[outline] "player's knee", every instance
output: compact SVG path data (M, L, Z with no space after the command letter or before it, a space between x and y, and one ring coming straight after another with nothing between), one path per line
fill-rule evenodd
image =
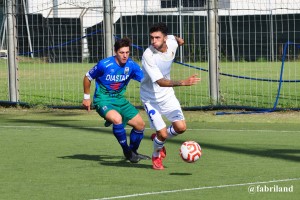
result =
M119 116L115 116L112 120L112 123L115 124L121 124L122 122L122 118L119 114Z
M166 134L161 133L157 135L157 138L161 141L165 141L168 137L168 135Z
M138 123L135 128L137 130L141 131L145 129L145 122L141 121L143 122Z
M129 126L130 125L135 129L141 131L145 129L145 123L142 119L141 117L140 120L132 120L129 122Z
M141 128L140 130L144 130L145 128L145 122L143 120L140 124Z
M185 132L186 130L186 125L187 124L183 123L182 124L175 126L174 127L175 132L179 134L181 134Z
M138 122L138 126L142 127L141 128L141 129L145 129L145 122L143 120L139 120Z

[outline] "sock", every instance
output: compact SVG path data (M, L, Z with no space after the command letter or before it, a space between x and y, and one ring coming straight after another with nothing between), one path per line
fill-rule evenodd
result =
M140 131L133 129L132 128L130 135L130 148L133 152L137 153L137 149L138 149L142 139L143 139L144 135L144 130Z
M113 133L118 141L122 148L124 153L130 151L129 147L127 143L127 140L126 131L123 124L116 124L118 125L113 124Z
M177 134L173 127L171 124L167 129L168 136L166 137L169 139L178 135L178 132Z
M163 148L165 141L160 141L157 137L156 135L153 141L153 148L154 150L152 156L155 157L159 157L160 153L160 150Z

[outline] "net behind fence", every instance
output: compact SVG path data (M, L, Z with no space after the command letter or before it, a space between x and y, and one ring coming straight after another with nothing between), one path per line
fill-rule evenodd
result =
M276 108L300 109L299 95L300 65L298 44L300 43L300 1L238 0L218 0L218 22L219 76L220 99L217 106L212 106L209 87L209 45L208 1L204 0L185 1L171 0L130 0L126 1L114 0L112 19L114 38L129 37L133 44L131 51L132 58L139 63L143 52L150 44L148 31L151 25L157 22L164 22L168 25L170 33L181 37L185 40L185 45L178 50L176 57L176 61L173 65L172 79L183 79L195 73L202 79L201 83L192 87L181 87L174 89L183 107L190 109L196 109L216 107L221 108L266 109L273 108L276 98L278 102ZM79 0L16 0L16 7L15 11L17 30L19 90L20 102L25 102L31 105L60 106L80 106L83 95L82 79L86 72L99 60L104 58L105 53L104 16L103 1ZM5 1L0 6L1 41L0 45L3 55L0 60L0 100L9 102L8 79L8 63L5 54L7 47L7 32L6 27L7 15ZM127 96L132 103L137 106L141 105L139 97L139 83L133 81L128 85ZM281 72L283 56L284 56L284 68L283 75ZM284 55L284 45L289 42L288 46ZM279 96L277 87L282 83Z

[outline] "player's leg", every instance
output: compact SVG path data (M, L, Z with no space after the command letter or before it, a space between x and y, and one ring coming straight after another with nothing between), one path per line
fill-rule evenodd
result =
M127 137L125 128L122 122L122 116L115 110L111 110L106 114L105 119L112 122L113 126L113 133L117 140L121 146L125 157L130 160L132 156L132 153L128 145L127 141ZM137 160L133 162L138 162L138 160Z
M166 157L166 148L164 147L164 142L165 144L166 140L176 136L179 134L183 133L186 129L186 125L184 119L183 113L178 100L177 100L175 96L174 97L169 99L168 103L163 103L159 106L159 110L168 120L172 122L170 126L166 128L164 123L164 127L161 129L159 129L160 125L159 124L161 123L159 117L152 121L157 121L155 126L157 130L156 135L152 135L152 139L154 142L154 150L156 146L157 147L160 148L161 145L163 145L159 152L160 157L160 161ZM154 152L152 156L157 156L158 152Z
M127 153L130 151L129 145L128 147L127 140L126 131L124 126L122 123L122 116L115 110L111 110L106 113L105 118L113 123L113 133L116 138L121 146L125 155Z
M167 138L168 132L166 127L165 127L162 129L155 132L157 133L153 133L151 136L152 141L154 141L154 150L153 154L154 156L158 156L163 160L166 156L166 149L165 145Z
M127 124L134 128L135 130L140 131L144 131L145 127L145 123L142 118L140 114L138 112L134 117L129 120L128 120Z
M184 116L180 105L179 102L175 96L169 100L169 104L163 106L162 111L162 112L166 117L172 124L168 127L167 128L167 139L169 139L185 132L186 130L186 124Z
M112 125L112 122L111 122L107 120L106 120L104 124L105 127L110 127L108 126Z
M110 110L106 113L105 118L105 119L109 121L113 124L121 124L122 122L122 117L118 111L114 110Z
M132 127L132 129L130 133L130 147L132 151L136 153L138 148L139 148L141 142L144 137L144 132L145 124L140 114L138 114L130 120L126 123Z
M162 116L160 113L160 109L158 105L149 103L144 103L144 107L147 113L149 120L151 128L155 129L156 133L152 134L151 138L153 141L153 148L152 159L153 169L160 170L164 169L164 167L162 163L162 160L165 156L165 146L164 148L165 141L167 137L166 125L163 120ZM164 153L164 155L161 154Z
M122 148L124 156L131 162L136 163L140 160L131 150L128 145L126 132L122 117L117 108L114 108L113 105L102 106L98 105L100 106L96 106L96 110L99 114L101 116L105 119L112 122L113 124L113 128L112 128L114 136L115 136L118 142Z
M129 124L132 128L131 132L130 133L130 149L140 157L140 159L142 159L146 160L151 159L149 156L138 153L137 151L139 148L141 142L144 137L145 122L143 120L140 114L138 113L137 115L130 120L128 122L128 126Z
M185 120L178 120L180 121L175 121L171 123L173 124L169 126L167 131L168 133L168 138L171 138L178 135L179 134L181 134L185 132L186 130L186 124Z
M132 151L141 159L150 159L150 157L139 153L137 151L144 136L145 123L142 118L138 111L133 105L128 102L121 107L121 111L123 118L123 124L127 124L131 126L132 128L131 132L130 133L130 144L129 146Z
M153 148L152 159L153 169L158 170L163 170L164 168L162 161L166 156L166 150L165 145L167 132L165 126L163 129L159 130L152 134L151 138L153 141Z

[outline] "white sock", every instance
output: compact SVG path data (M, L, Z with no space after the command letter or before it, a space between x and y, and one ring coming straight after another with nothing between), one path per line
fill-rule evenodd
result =
M177 134L173 127L171 124L167 129L168 136L166 137L169 139L178 135L178 132Z
M160 150L163 148L165 141L160 141L157 137L156 135L153 141L153 151L154 149L152 156L155 157L159 157L160 153Z

